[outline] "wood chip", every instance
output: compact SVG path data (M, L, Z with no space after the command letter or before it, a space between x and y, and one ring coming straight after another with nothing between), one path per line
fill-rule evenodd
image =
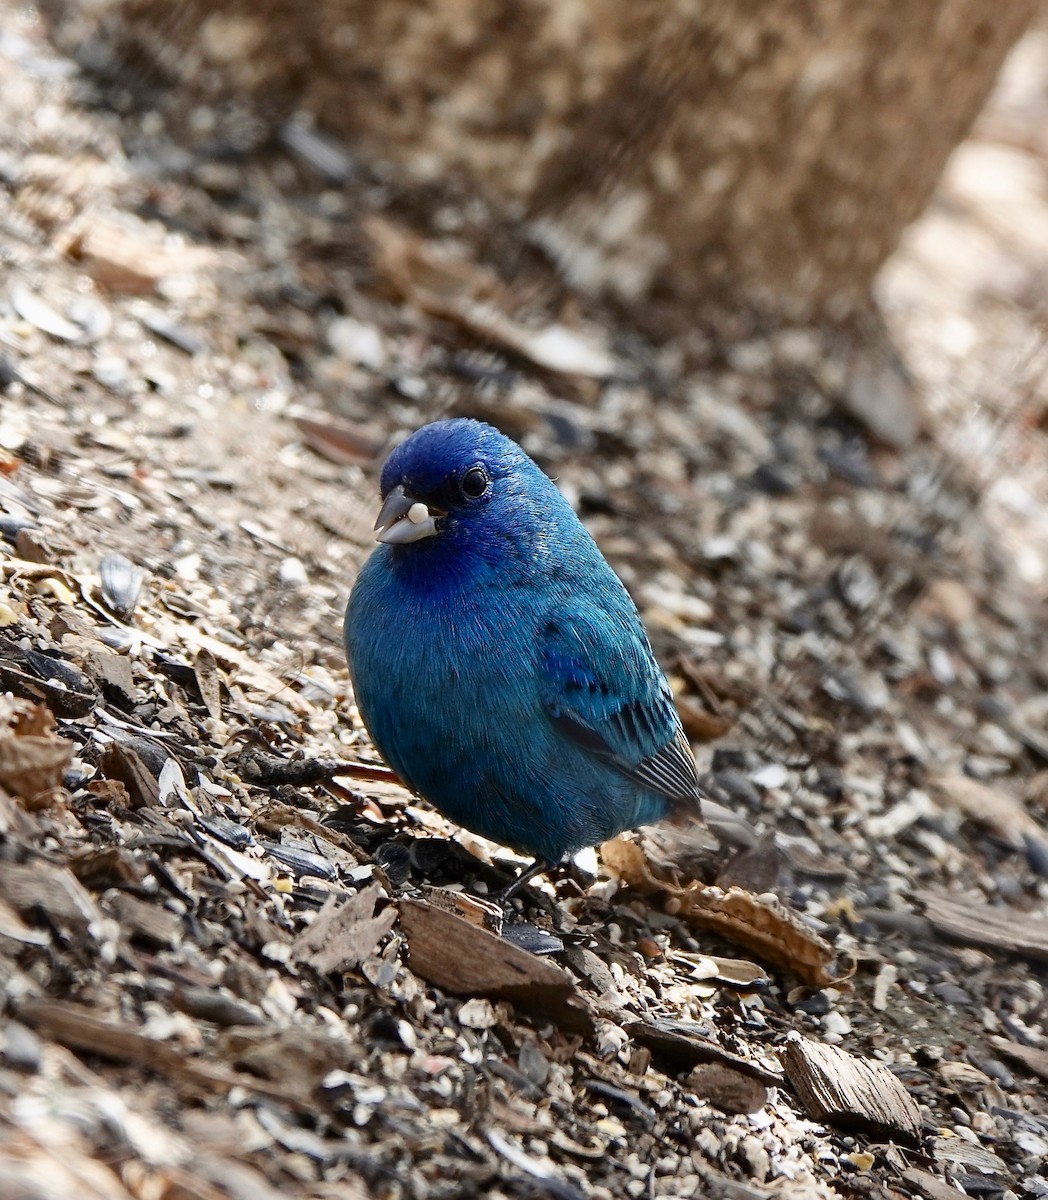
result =
M230 1070L224 1066L192 1058L185 1050L144 1034L128 1025L106 1019L84 1005L35 998L22 1000L17 1006L17 1015L22 1022L71 1049L117 1062L135 1064L165 1075L171 1083L188 1082L201 1083L226 1090L236 1085L305 1112L311 1111L308 1096L299 1097L291 1087L275 1085L254 1076Z
M977 780L959 773L949 773L931 777L929 782L933 791L943 800L959 808L970 818L1004 837L1016 847L1022 847L1024 836L1045 837L1044 831L1025 809L1021 801L996 788L992 788Z
M147 227L126 217L120 222L95 216L67 243L67 253L78 261L83 270L99 283L110 290L135 295L151 294L165 276L186 271L191 264L183 254L173 254L157 244ZM194 257L201 257L198 250Z
M0 899L0 939L5 938L26 945L47 946L50 942L50 937L47 932L30 927L23 921L15 909L4 900Z
M925 1200L957 1200L961 1197L965 1197L966 1193L923 1170L913 1168L903 1171L901 1177L906 1184L913 1190L914 1194L921 1197Z
M944 1167L949 1167L952 1173L958 1176L963 1185L966 1176L973 1174L1000 1180L1008 1179L1010 1173L1007 1164L996 1154L984 1146L975 1144L959 1137L936 1137L931 1140L930 1147L935 1160Z
M99 767L104 777L120 782L126 789L134 808L150 808L160 806L160 793L157 779L135 749L125 744L114 742L107 746L100 757Z
M523 1011L544 1014L569 1029L589 1029L593 1022L583 1006L572 978L562 968L517 947L494 934L434 905L410 899L400 902L401 926L407 938L410 968L423 978L451 994L509 1000Z
M697 1096L708 1100L713 1106L730 1115L754 1114L764 1107L768 1099L767 1088L752 1076L722 1065L710 1063L698 1066L688 1076L686 1086Z
M0 895L25 917L40 911L46 913L49 921L81 932L102 919L102 913L95 901L68 869L42 861L33 861L22 864L5 864L0 874Z
M1029 916L1004 907L995 907L983 903L961 900L929 890L918 891L917 897L924 906L927 918L939 933L962 942L1042 961L1048 961L1048 924L1043 917Z
M881 1063L856 1057L838 1048L791 1035L783 1055L787 1076L809 1115L815 1120L828 1122L844 1129L888 1138L899 1137L912 1141L918 1141L922 1133L922 1121L917 1105L894 1074Z
M40 677L13 666L10 661L0 660L0 688L31 702L38 702L61 718L81 718L87 716L97 704L98 696L94 691L70 688L57 679Z
M141 900L127 893L117 892L104 901L106 909L132 937L151 947L168 948L175 946L180 939L182 923L178 916L159 904Z
M214 655L207 648L201 648L197 653L193 670L202 700L210 716L215 719L222 719L221 687L222 681Z
M1028 1046L999 1037L991 1037L991 1044L1001 1055L1021 1065L1034 1075L1048 1082L1048 1050Z
M125 884L137 885L141 883L145 873L144 867L135 856L123 847L110 846L99 849L88 847L71 855L68 864L74 875L85 887L98 890L114 885ZM101 784L108 787L117 786L123 791L123 785L103 780ZM124 805L130 808L124 791Z
M335 896L329 896L313 921L291 944L291 953L295 960L321 973L350 970L359 965L373 950L382 937L391 930L397 919L397 909L391 905L375 915L375 906L381 895L381 888L376 884L371 884L341 904Z
M777 1062L749 1058L729 1050L709 1038L701 1028L685 1022L668 1019L658 1019L653 1021L635 1021L624 1025L624 1031L637 1041L672 1062L677 1069L693 1068L700 1064L717 1064L769 1085L781 1085L784 1079L783 1070Z

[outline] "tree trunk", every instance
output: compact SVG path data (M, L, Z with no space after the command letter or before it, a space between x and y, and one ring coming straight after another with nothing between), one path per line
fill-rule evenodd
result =
M572 283L627 298L662 297L689 305L718 304L787 319L843 317L866 303L874 274L930 196L947 157L978 113L1006 53L1033 15L1034 0L890 0L868 5L835 0L294 0L114 0L110 7L141 42L177 41L175 60L200 97L236 94L280 119L301 110L372 158L390 158L415 182L454 181L486 197L502 215L524 219L529 236L550 250Z

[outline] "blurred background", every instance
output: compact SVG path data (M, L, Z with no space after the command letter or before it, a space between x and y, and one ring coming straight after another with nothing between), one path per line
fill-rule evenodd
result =
M107 0L70 4L50 0L41 6L50 35L84 68L95 103L130 116L121 133L124 165L139 192L137 212L206 243L252 215L275 192L296 228L276 228L251 248L258 292L282 290L298 320L313 314L319 338L345 314L367 326L359 356L375 360L383 298L456 325L475 344L580 379L615 375L599 355L577 366L566 332L589 320L613 338L640 337L650 353L705 369L725 359L802 381L891 446L910 447L922 429L944 426L952 454L977 457L983 485L1005 421L1025 444L1008 471L1031 459L1033 481L1011 486L1014 509L1044 467L1045 140L1048 67L1043 10L1030 0L948 0L918 7L897 2L859 13L832 3L593 3L586 0L367 4L354 2ZM345 390L312 365L301 379L332 405L345 407ZM39 134L38 152L56 135L63 153L83 151L69 127ZM423 406L431 413L460 402L439 385ZM222 210L220 220L194 212L194 190ZM1018 551L1026 575L1045 577L1033 550ZM54 185L37 177L21 204ZM67 205L79 203L67 178L59 188Z

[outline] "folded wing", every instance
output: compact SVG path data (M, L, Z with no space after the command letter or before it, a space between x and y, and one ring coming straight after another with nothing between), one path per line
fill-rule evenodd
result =
M654 658L636 614L624 606L609 612L592 603L561 607L546 624L540 639L540 700L549 719L562 736L598 756L642 787L663 795L673 802L699 807L698 772L666 680Z

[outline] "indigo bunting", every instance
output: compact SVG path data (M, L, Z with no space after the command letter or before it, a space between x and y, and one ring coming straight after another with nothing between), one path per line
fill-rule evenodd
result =
M700 791L696 765L665 678L653 655L634 604L565 498L519 446L490 426L467 418L425 425L392 451L382 470L376 548L362 568L351 592L343 632L357 707L377 749L406 785L453 821L493 841L532 855L538 861L511 888L573 853L629 829L675 814L700 814Z

